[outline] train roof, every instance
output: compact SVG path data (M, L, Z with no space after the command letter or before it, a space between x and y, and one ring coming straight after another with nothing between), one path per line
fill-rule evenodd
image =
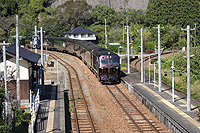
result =
M49 40L55 40L67 42L75 43L83 47L87 50L94 53L95 55L99 57L101 55L105 55L109 54L112 55L116 55L116 54L110 51L95 44L91 42L80 40L71 39L67 37L58 38L52 37L48 37Z

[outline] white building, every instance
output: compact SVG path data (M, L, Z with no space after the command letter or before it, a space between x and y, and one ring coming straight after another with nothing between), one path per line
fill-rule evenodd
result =
M40 55L38 54L21 47L19 47L19 58L20 84L20 99L23 100L29 100L30 92L30 90L34 90L35 86L34 87L35 75L35 71L36 71L40 70L40 66L38 66L38 62L40 58ZM6 58L7 76L7 80L10 81L16 81L17 77L16 76L16 45L11 45L10 47L6 49ZM3 58L1 55L0 62L0 77L3 78L4 74L4 67ZM12 86L14 87L8 87L8 91L12 92L11 93L15 98L16 93L16 87ZM1 78L0 80L2 80Z
M65 32L64 31L65 37L69 37L71 39L75 39L89 41L96 41L96 37L95 34L96 32L89 30L81 27L77 27L79 28L76 28L72 30Z

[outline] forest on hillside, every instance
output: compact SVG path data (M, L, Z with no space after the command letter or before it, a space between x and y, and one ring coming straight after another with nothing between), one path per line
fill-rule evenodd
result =
M133 41L132 42L132 46L136 47L140 45L140 33L136 31L142 28L147 31L143 33L144 35L145 51L150 49L154 49L155 42L157 41L157 31L152 27L157 27L158 25L166 27L162 31L162 38L161 43L163 48L180 47L185 46L185 41L186 33L180 30L182 28L186 28L189 24L193 29L196 22L196 33L191 32L191 38L194 44L194 38L198 45L200 34L198 34L198 30L200 26L198 24L200 20L199 0L173 0L168 1L162 0L149 0L148 6L146 12L142 11L143 10L126 9L120 12L117 12L112 8L106 6L98 5L93 8L84 1L86 0L70 0L54 9L48 6L49 0L0 0L0 41L12 42L13 40L12 36L15 36L15 24L16 22L15 15L19 15L19 28L20 36L23 36L23 38L34 35L33 34L35 24L38 28L42 27L45 32L45 36L49 36L62 37L65 35L62 33L77 27L83 27L97 32L96 36L99 44L105 44L105 19L107 20L106 24L107 28L108 42L112 43L116 42L120 42L122 44L126 42L126 35L123 39L123 28L125 33L126 31L123 26L129 25L130 37ZM112 50L116 51L116 48L112 48ZM22 44L26 42L21 42Z
M159 26L164 27L161 31L161 48L169 50L172 49L180 50L187 45L186 40L187 32L180 29L182 28L186 29L188 25L196 30L190 32L190 41L191 45L194 49L195 56L192 60L193 64L191 73L194 80L194 83L200 79L200 75L199 71L200 67L198 47L200 42L200 1L198 0L149 0L148 6L146 11L131 9L124 9L120 12L116 12L114 9L107 6L97 5L93 8L84 1L86 0L70 0L59 6L55 10L48 6L49 0L0 0L0 42L4 41L14 43L15 30L16 24L16 15L19 15L19 35L23 37L19 45L24 45L25 43L29 43L30 40L26 41L24 38L33 36L34 26L42 27L45 32L44 36L64 37L63 32L79 27L83 27L96 32L98 45L105 47L105 18L106 20L106 25L108 40L109 43L120 43L124 48L121 52L125 52L127 36L125 26L129 25L130 41L130 47L135 47L134 52L140 52L141 36L139 31L142 27L145 31L143 32L144 52L154 49L158 39L158 30L152 28ZM184 72L186 71L185 65L179 65L182 64L186 64L186 60L182 59L181 61L179 56L176 64L180 70ZM109 44L108 49L114 52L117 52L119 46L110 46ZM176 57L172 57L166 66L171 66L171 59L176 60ZM197 94L198 89L195 93L195 95Z

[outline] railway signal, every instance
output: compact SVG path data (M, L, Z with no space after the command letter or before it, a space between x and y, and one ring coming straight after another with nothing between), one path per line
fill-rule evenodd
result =
M174 61L172 61L172 64L171 69L173 70L167 70L163 72L165 73L164 76L167 76L167 72L169 71L172 72L172 102L174 102L174 72L178 71L179 72L179 76L182 76L182 74L181 70L175 70L174 63Z
M132 40L134 40L134 36L132 36Z

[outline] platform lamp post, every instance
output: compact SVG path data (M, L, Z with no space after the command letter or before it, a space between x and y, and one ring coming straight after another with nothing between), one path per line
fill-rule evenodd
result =
M119 49L122 48L123 48L123 46L119 46L118 49L118 55L120 56L120 50Z
M191 89L190 86L191 88L190 81L190 30L196 30L194 29L190 29L190 27L188 24L187 29L180 28L182 29L180 30L187 30L187 111L191 111Z
M158 74L159 78L159 92L162 92L162 88L161 75L161 51L160 40L160 36L161 32L160 34L160 29L163 29L165 27L160 27L160 25L157 26L159 27L153 27L154 29L158 29L158 64L159 76Z
M5 123L8 124L8 107L7 98L8 100L7 91L7 71L6 67L7 69L6 64L6 48L5 47L11 44L9 43L5 43L5 41L2 42L4 43L0 43L1 46L2 44L3 48L3 55L4 69L4 75L5 89L5 98L6 96L5 105L5 115L6 113L5 119Z

